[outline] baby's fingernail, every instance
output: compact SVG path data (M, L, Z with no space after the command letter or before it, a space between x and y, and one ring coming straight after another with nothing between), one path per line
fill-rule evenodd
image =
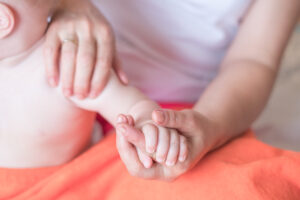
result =
M155 151L154 147L150 146L147 146L146 149L148 153L153 154Z
M155 113L156 111L156 121L160 123L163 123L165 119L164 112L160 110L156 110Z
M49 79L49 83L51 87L56 87L57 83L55 78L54 77L50 77Z
M117 119L117 123L124 123L125 121L125 120L123 116L119 116Z
M64 94L66 97L70 97L72 94L72 93L71 89L64 89Z
M175 164L175 162L173 161L167 161L166 164L168 166L174 166Z

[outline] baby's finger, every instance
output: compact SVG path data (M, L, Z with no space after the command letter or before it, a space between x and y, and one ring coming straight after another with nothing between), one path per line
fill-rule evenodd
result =
M60 77L64 95L67 97L68 97L72 96L73 92L73 86L75 67L75 61L77 49L76 45L74 43L66 41L66 42L63 43L61 51L60 66L60 71L61 69L60 76Z
M124 123L127 124L128 122L127 117L123 114L119 114L117 118L116 122L120 124L120 123Z
M168 166L174 166L176 164L178 157L179 152L180 140L178 132L175 130L171 130L170 133L170 145L166 162L167 167Z
M144 167L148 169L151 168L151 167L153 163L153 161L151 157L143 153L140 149L136 148L138 155L139 158L141 162L144 166Z
M92 39L87 37L85 38L80 38L78 51L75 77L74 88L74 93L76 94L77 98L82 99L86 98L89 92L90 88L90 83L92 79L95 63L96 52L95 41Z
M146 150L149 154L153 154L156 150L157 144L158 130L156 126L149 124L147 124L142 127L142 132L144 133L146 145Z
M135 125L134 118L130 115L125 116L127 117L127 120L129 125L134 126Z
M180 136L180 145L179 160L180 162L184 162L186 160L188 153L188 145L186 137L185 137L181 135Z
M160 128L159 130L158 137L158 141L156 153L156 158L155 158L157 162L162 163L166 160L169 148L170 141L170 137L169 130L164 128Z
M46 65L46 72L50 86L54 87L57 86L58 82L58 66L59 60L60 46L61 42L56 33L57 32L53 32L49 31L51 30L50 28L47 35L46 33L46 38L44 52L45 59Z

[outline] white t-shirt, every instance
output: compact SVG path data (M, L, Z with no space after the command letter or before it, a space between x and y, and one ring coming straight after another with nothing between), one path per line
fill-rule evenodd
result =
M122 65L129 78L131 84L138 88L154 100L161 102L195 102L201 95L204 90L216 75L220 64L223 58L225 53L235 36L241 20L253 0L137 0L94 0L96 4L107 18L113 27L117 38L117 48Z

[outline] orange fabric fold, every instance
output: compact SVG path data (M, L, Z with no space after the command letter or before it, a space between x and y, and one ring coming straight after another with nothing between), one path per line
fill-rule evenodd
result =
M172 182L165 182L154 180L144 180L130 176L120 159L115 144L115 134L108 135L99 143L72 161L62 166L36 169L0 169L0 199L28 199L33 200L62 199L70 200L83 199L128 200L182 199L186 200L193 199L260 199L300 199L300 153L273 148L257 140L252 133L249 132L230 142L221 148L209 154L191 170Z

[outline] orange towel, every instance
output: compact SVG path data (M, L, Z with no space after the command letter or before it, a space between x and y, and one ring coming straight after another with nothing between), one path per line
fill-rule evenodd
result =
M300 153L276 149L260 142L250 132L234 140L223 147L209 154L193 169L173 182L164 182L153 180L143 180L129 175L120 159L115 146L115 134L109 135L96 145L69 163L62 166L36 169L0 169L0 199L28 199L33 200L62 199L72 200L81 199L133 200L178 199L182 200L195 199L249 199L253 200L260 199L264 200L269 199L287 200L300 199Z

